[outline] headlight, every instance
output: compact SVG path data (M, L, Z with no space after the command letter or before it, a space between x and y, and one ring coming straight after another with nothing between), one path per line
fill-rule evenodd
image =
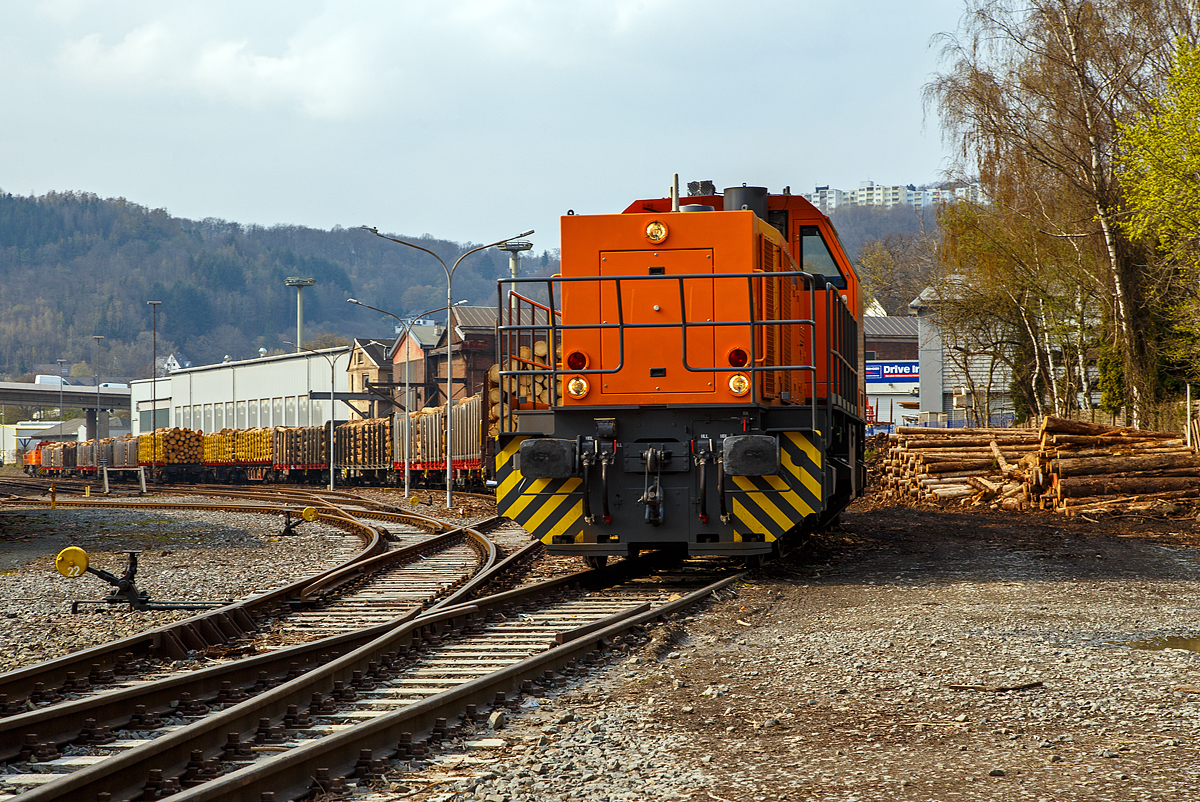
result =
M566 387L567 393L571 398L580 399L586 397L590 390L589 384L585 378L581 376L575 376L568 380Z
M645 231L645 235L646 239L655 244L663 242L668 237L668 229L666 225L660 221L655 220L647 224Z
M749 379L745 374L739 373L735 373L729 378L728 385L730 392L737 396L744 396L749 392L751 384Z

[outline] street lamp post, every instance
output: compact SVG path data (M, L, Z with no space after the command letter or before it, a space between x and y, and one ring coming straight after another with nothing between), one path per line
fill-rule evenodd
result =
M350 298L347 302L390 316L400 322L404 328L402 336L406 346L404 380L404 409L405 415L404 430L405 448L404 446L405 476L404 493L406 500L409 496L410 476L410 451L411 441L409 416L410 394L409 376L410 362L408 358L408 337L414 324L425 316L441 311L447 307L441 307L424 312L406 322L391 312L366 304L356 299ZM451 305L456 306L464 304L467 300L463 300Z
M288 341L283 341L287 344L295 346L298 350L302 350L322 357L330 364L331 370L330 403L330 415L328 441L329 478L329 489L332 493L335 488L334 432L335 411L335 391L336 377L335 364L340 354L331 359L328 355L307 347ZM348 349L347 354L351 353L353 349Z
M100 342L105 337L101 335L93 335L94 345L94 372L96 388L95 430L95 439L100 440L100 391L99 374L98 351Z
M56 360L59 368L60 403L59 412L60 426L59 431L61 439L62 431L62 425L64 421L63 400L64 367L66 360L60 358Z
M157 336L157 311L162 301L151 300L146 303L152 306L153 316L152 331L153 342L151 379L152 383L152 433L156 433L157 427Z
M450 267L433 251L416 244L382 234L375 228L361 226L360 228L370 232L379 237L426 253L434 257L442 267L447 279L447 304L446 355L447 359L446 376L446 506L448 511L452 505L453 472L452 459L453 446L452 431L452 356L453 322L452 280L455 272L464 259L473 254L533 234L533 230L471 249L462 254Z

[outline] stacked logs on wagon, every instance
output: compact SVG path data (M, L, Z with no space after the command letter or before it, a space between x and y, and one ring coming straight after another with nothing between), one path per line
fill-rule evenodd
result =
M501 415L509 415L510 419L505 429L510 431L513 427L512 411L516 409L547 409L559 403L563 393L563 382L561 373L554 379L553 367L561 368L562 347L560 342L556 346L556 357L552 363L549 357L549 346L545 340L536 340L529 346L521 346L514 355L509 358L506 370L517 371L537 371L529 374L504 376L502 381L500 363L493 364L487 374L486 388L489 438L497 436L501 430Z
M959 501L963 505L985 505L1008 510L1036 508L1058 511L1068 515L1109 512L1173 513L1181 501L1200 501L1200 457L1176 434L1118 427L1047 417L1039 429L932 429L921 427L899 427L891 437L882 480L885 497L901 500Z
M237 463L269 464L272 460L273 433L271 428L253 428L237 431L234 441L234 458Z
M139 437L139 462L143 464L179 464L200 463L203 459L203 435L201 431L182 428L167 428Z
M236 443L238 431L231 428L225 428L217 432L202 434L202 446L203 462L207 464L225 464L234 463L236 456Z

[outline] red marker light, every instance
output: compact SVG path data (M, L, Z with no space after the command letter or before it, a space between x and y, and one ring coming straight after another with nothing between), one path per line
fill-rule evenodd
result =
M740 348L733 348L728 355L728 359L730 366L737 368L741 368L746 366L748 362L748 355L746 351Z
M588 361L586 355L578 351L573 351L567 355L566 364L569 369L575 371L587 369Z

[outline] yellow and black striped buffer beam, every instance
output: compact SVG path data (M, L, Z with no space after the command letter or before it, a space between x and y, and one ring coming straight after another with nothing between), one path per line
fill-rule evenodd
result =
M822 511L824 506L823 477L823 461L821 451L801 432L780 433L780 470L777 475L756 477L731 476L728 491L736 539L740 540L748 534L762 535L767 542L772 542L801 522L807 516Z
M515 521L536 538L548 544L555 535L578 534L582 529L583 500L581 490L582 478L575 477L564 479L525 479L515 467L513 458L527 436L514 436L509 439L501 438L496 458L497 500L498 513Z

